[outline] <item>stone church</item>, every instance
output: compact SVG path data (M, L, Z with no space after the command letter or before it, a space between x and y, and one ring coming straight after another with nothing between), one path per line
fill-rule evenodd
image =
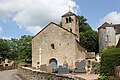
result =
M75 62L79 61L84 60L87 52L80 44L79 37L79 33L78 20L77 16L73 13L69 11L69 12L63 15L62 18L62 26L59 25L53 22L50 23L45 27L38 33L33 37L32 42L32 67L36 67L34 68L40 67L40 66L45 64L48 65L53 65L53 68L57 68L57 67L66 63L67 63L69 68L74 69L75 69Z
M103 49L108 48L110 46L117 46L119 44L120 36L120 24L114 24L110 23L112 24L106 22L105 23L101 25L98 29L99 39L99 52Z

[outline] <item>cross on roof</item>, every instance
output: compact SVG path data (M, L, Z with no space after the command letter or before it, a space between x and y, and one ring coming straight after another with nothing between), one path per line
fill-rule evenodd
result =
M70 11L70 4L69 6L69 13Z

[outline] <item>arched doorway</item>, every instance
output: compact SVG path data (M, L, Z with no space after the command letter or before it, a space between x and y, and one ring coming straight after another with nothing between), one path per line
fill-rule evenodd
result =
M49 64L52 66L53 70L56 70L57 68L57 60L54 58L53 58L49 60Z

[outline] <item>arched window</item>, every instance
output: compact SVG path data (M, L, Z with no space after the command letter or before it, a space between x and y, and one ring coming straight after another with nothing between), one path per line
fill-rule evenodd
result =
M105 37L105 41L108 42L110 41L110 35L106 35Z
M55 48L54 44L51 44L51 48L54 49L55 49Z
M107 41L109 41L109 35L105 36L107 37Z
M72 22L72 20L70 16L69 18L69 22Z
M68 23L68 18L66 18L66 23Z

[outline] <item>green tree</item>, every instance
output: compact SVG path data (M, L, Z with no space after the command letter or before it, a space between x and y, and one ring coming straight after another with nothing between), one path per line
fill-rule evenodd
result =
M9 59L21 62L21 61L26 62L31 61L32 55L32 36L23 35L23 37L22 35L20 39L16 39L10 38L12 39L8 41L9 46L10 50L9 55L8 53Z
M101 57L100 68L100 75L104 74L104 76L114 76L115 72L114 74L115 70L114 72L116 66L119 66L120 64L120 48L112 47L111 47L107 49L102 51L101 53Z
M89 30L93 30L92 29L88 23L87 24L87 19L83 17L85 16L78 16L79 26L79 31L81 32L85 32Z
M81 32L80 35L80 41L81 45L85 48L90 52L96 52L97 54L98 50L98 36L97 32L92 30L89 30L85 32Z
M0 39L0 53L3 59L7 58L7 52L8 54L10 50L8 44L7 45L7 40L3 39Z
M25 61L31 61L32 55L32 36L28 36L24 35L23 37L22 35L18 42L18 47L19 45L18 50L19 54L18 59L21 59Z
M92 29L88 23L87 24L87 19L83 16L78 16L79 24L80 37L80 41L81 45L85 48L90 52L96 52L97 54L98 50L98 33L96 31L92 30Z
M18 43L18 39L15 39L11 38L11 40L8 40L8 44L10 49L10 51L8 55L8 58L12 60L17 60L19 55L18 56L19 51L18 53L18 46L19 48Z

